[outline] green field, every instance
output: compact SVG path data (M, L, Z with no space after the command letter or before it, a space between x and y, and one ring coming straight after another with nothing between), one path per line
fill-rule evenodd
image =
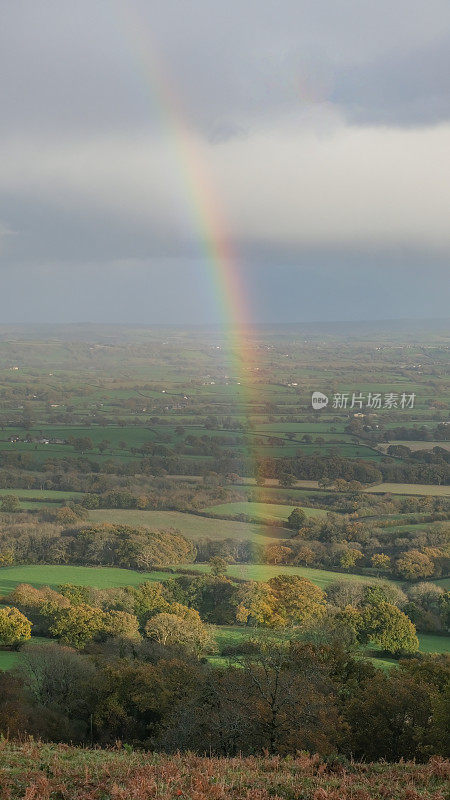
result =
M331 583L337 580L350 580L360 582L378 582L382 580L368 575L349 574L313 568L292 566L258 565L256 564L237 564L228 566L227 573L230 577L234 577L246 580L265 581L280 574L293 575L307 578L317 585L324 589ZM202 573L208 572L210 568L208 564L197 564L187 565L189 568ZM393 580L387 582L398 584L398 582Z
M76 502L81 500L83 496L82 492L67 491L30 489L23 489L0 489L0 504L2 497L9 495L14 495L20 499L20 510L35 510L39 508L40 504L44 505L47 503L53 506L60 506L72 500Z
M446 485L437 486L437 485L398 483L381 483L364 489L364 491L376 494L387 493L407 495L445 496L450 496L450 486Z
M382 482L382 483L370 485L362 490L366 493L381 494L388 493L406 495L445 496L450 496L450 486L446 485L410 484L412 483L392 483ZM310 480L299 480L294 483L292 488L314 489L319 490L316 495L320 494L318 481ZM278 487L278 480L274 479L267 479L264 487ZM250 485L255 486L257 482L253 479L250 478L239 481L243 485ZM179 476L180 481L187 476ZM327 489L323 491L331 491ZM291 489L286 491L293 491Z
M93 452L98 449L98 444L102 441L109 441L108 452L119 447L119 442L126 442L128 447L137 446L147 441L155 440L155 432L150 428L142 426L125 426L121 427L110 425L104 428L100 427L69 425L65 426L48 424L44 424L38 428L33 426L29 431L34 439L45 437L66 440L71 437L78 438L86 437L90 438L93 444ZM17 448L32 451L35 446L34 442L29 444L23 442L10 443L5 440L12 435L23 435L23 429L16 427L7 427L1 435L0 446L8 445L12 449ZM61 456L75 453L73 446L66 444L50 444L41 446L61 453Z
M17 489L0 489L0 498L6 495L13 495L25 499L35 499L40 502L44 502L48 500L80 499L84 496L82 492L41 489Z
M257 524L225 520L218 520L192 514L174 511L148 511L116 509L112 510L99 510L91 511L88 517L91 522L104 523L123 524L133 526L145 526L155 529L164 529L173 528L178 530L188 538L192 540L207 539L220 540L224 539L247 540L262 543L275 539L286 538L287 533L286 529L273 527L268 528Z
M11 669L20 663L22 656L21 649L17 650L0 650L0 670L6 671ZM37 644L48 644L51 640L47 638L37 636L32 638L26 643L32 645Z
M146 581L163 581L173 576L173 572L158 570L147 572L141 572L113 567L90 567L59 565L20 565L0 568L0 595L7 595L18 583L28 583L37 587L47 585L54 587L60 584L69 583L100 588L106 588L130 585L137 585ZM317 585L324 588L335 580L349 580L363 582L377 582L379 579L368 576L349 574L304 567L240 564L229 566L227 572L230 576L243 579L264 581L280 574L297 575L307 578ZM201 574L210 572L209 564L185 564L180 569L192 570ZM170 570L177 571L175 566Z
M224 647L237 646L244 641L261 634L261 629L252 628L235 625L229 626L214 626L214 636L221 653ZM450 653L450 636L440 636L429 634L418 634L420 652L429 653ZM387 659L376 656L377 650L372 646L367 646L367 655L380 665L386 663L389 667L396 663L395 659ZM296 635L294 631L288 630L278 631L275 635L281 639L288 639L292 634ZM212 658L213 663L224 660L219 655Z
M112 567L90 567L59 565L23 565L0 568L0 595L4 596L11 592L18 583L28 583L36 587L47 585L53 587L65 583L71 583L83 586L92 586L99 589L131 585L138 585L146 581L161 581L171 577L171 573L162 571L140 572Z
M441 636L430 634L419 634L418 635L421 652L432 653L450 653L450 636Z
M437 585L441 586L443 589L450 590L450 577L446 577L444 578L440 578L434 581Z
M252 519L260 519L261 521L272 520L279 520L286 521L294 507L293 505L272 504L260 502L244 502L232 502L205 508L203 511L221 515L234 516L240 514L244 514ZM326 517L327 512L321 509L309 508L303 508L307 517Z
M5 671L9 670L16 666L21 661L21 655L20 651L0 650L0 670Z

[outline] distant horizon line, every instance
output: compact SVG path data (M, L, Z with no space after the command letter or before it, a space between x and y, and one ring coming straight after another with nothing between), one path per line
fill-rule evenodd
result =
M348 320L342 319L328 320L320 319L305 321L294 321L282 322L278 321L258 322L249 322L233 325L225 323L209 322L196 323L192 322L169 322L165 323L135 322L76 321L64 322L30 321L0 322L0 329L12 327L92 327L150 328L175 328L179 329L188 328L212 328L216 329L231 328L291 327L325 325L360 325L403 324L421 324L425 323L432 324L450 323L450 316L448 317L406 317L367 319L358 319Z

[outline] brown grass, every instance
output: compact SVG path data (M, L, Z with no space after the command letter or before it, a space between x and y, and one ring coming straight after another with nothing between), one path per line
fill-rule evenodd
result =
M201 757L191 754L169 756L142 752L131 752L127 749L103 750L78 749L63 745L49 745L31 741L19 745L3 741L0 746L0 797L4 800L152 800L263 800L424 800L445 800L446 781L450 776L450 763L436 758L423 766L411 763L389 764L361 764L339 761L325 763L318 757L299 753L296 758L283 759L277 756L222 759Z

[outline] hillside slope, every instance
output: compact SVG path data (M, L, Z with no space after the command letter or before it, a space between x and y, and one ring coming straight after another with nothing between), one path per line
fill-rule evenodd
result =
M222 759L197 757L191 754L168 756L120 749L107 751L83 749L32 742L16 744L3 741L0 745L0 796L9 800L147 800L154 797L160 800L226 800L328 800L375 800L383 798L393 800L446 800L445 786L450 774L450 763L435 758L425 765L406 763L390 765L385 763L359 764L335 762L326 764L318 758L301 754L295 759L284 760L277 757L265 757Z

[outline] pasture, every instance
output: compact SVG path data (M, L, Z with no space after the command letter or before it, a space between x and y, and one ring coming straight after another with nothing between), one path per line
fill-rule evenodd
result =
M138 585L147 581L162 581L172 577L172 573L159 570L148 572L141 572L113 567L90 567L59 565L20 565L0 568L0 597L8 594L20 583L28 583L38 588L47 585L54 588L61 584L70 583L82 586L90 586L101 589L111 588L129 585Z
M307 578L322 589L326 589L329 584L337 580L349 580L358 582L369 583L380 582L381 579L368 575L351 574L314 568L295 566L247 564L235 564L228 566L227 573L230 577L236 577L244 580L265 581L280 574L287 575L295 575L301 577ZM209 564L190 564L188 568L202 573L206 573L210 571ZM387 582L398 584L398 582L391 580Z
M393 494L408 495L441 496L450 496L450 485L444 485L413 484L403 483L392 483L384 482L368 487L363 490L368 493L379 494L389 493Z
M432 441L422 441L400 440L393 440L388 443L379 445L378 449L379 449L385 452L390 445L400 445L408 447L413 452L420 450L430 450L436 447L449 451L450 451L450 442Z
M202 510L206 512L232 517L240 514L244 514L250 518L265 521L279 520L285 522L288 518L294 507L295 506L258 502L247 502L232 502L209 507ZM327 512L321 509L309 508L303 509L307 517L314 518L326 517Z
M6 489L2 488L0 491L0 501L3 496L8 495L12 495L16 496L20 499L31 500L38 502L42 502L58 500L80 500L83 496L83 492L53 490L45 489L24 489L20 488L16 489Z
M12 669L20 664L22 657L21 649L15 650L2 649L0 652L0 670L5 671ZM29 645L48 644L51 640L48 638L37 636L33 637L26 643Z
M430 634L425 634L419 633L418 636L420 648L420 651L426 653L450 653L450 636L442 636Z
M172 528L178 530L185 536L193 541L204 539L220 540L229 539L258 542L263 544L268 541L286 538L287 532L286 528L268 527L251 523L226 520L219 520L193 514L174 511L157 511L114 509L102 510L91 511L87 517L91 522L100 523L104 522L134 526L144 526L155 529L167 529Z
M61 565L25 565L5 567L0 568L0 596L8 595L18 583L28 583L37 587L48 585L52 587L66 583L93 587L101 589L130 585L138 585L147 581L163 581L170 578L179 571L186 570L201 574L211 573L209 564L196 563L170 567L170 571L159 570L144 572L113 567L92 567ZM380 579L370 576L350 574L305 567L244 564L228 565L227 575L245 580L265 581L279 574L294 575L307 578L323 589L336 580L348 580L360 582L379 582Z
M64 505L70 501L79 502L83 496L82 492L52 490L42 489L0 489L0 504L3 497L7 495L13 495L19 498L19 506L20 510L37 510L41 507L46 504L56 507Z
M220 653L226 648L231 647L237 647L247 640L257 637L264 637L264 635L273 636L274 632L266 629L258 629L249 627L234 625L228 626L213 626L214 634ZM425 653L432 653L445 654L450 652L450 637L427 634L418 634L419 644L419 651ZM387 659L375 649L373 645L369 645L363 653L375 661L385 663L391 666L397 662L393 659ZM291 638L301 638L301 633L293 629L284 629L280 631L276 631L275 636L281 640L285 640ZM218 656L213 656L212 660L215 661Z

